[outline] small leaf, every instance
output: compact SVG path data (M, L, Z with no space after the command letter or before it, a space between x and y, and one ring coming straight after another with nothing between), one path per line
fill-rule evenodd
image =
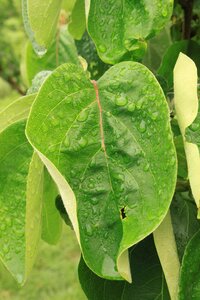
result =
M74 39L79 40L81 39L85 31L86 26L85 13L85 1L83 0L76 0L72 13L71 17L71 21L69 24L69 31L74 38Z
M132 285L124 281L111 281L103 279L94 274L87 266L82 258L81 258L78 271L79 275L79 279L83 290L89 300L100 300L104 299L109 300L128 300L132 299L145 300L150 300L154 299L161 300L169 300L170 298L166 283L153 241L152 236L149 236L134 247L130 249L130 261L133 280Z
M188 169L188 175L194 199L198 208L200 207L200 190L199 186L200 180L199 172L200 168L200 157L198 148L196 144L190 143L186 141L185 136L185 132L186 128L192 124L196 117L198 112L197 82L197 71L196 67L194 63L190 58L185 55L181 53L178 59L174 69L174 91L175 95L174 100L176 112L177 117L180 129L184 140L184 144L187 161Z
M36 0L22 0L22 7L23 17L25 29L30 40L36 53L40 56L44 55L51 44L55 36L60 11L62 2L62 0L42 0L44 1Z
M164 95L158 83L153 75L147 68L140 64L132 62L123 62L111 68L97 82L90 82L86 74L79 66L67 64L60 67L49 76L41 88L32 109L27 125L27 137L40 156L58 187L61 196L80 243L85 261L95 273L106 278L121 279L120 273L126 280L131 280L129 275L128 258L126 250L149 234L160 224L168 209L174 192L176 177L176 158L172 135L169 122L169 112Z
M200 281L199 274L200 258L199 254L200 248L200 231L198 231L193 237L189 243L185 251L182 264L180 277L179 290L179 300L191 299L198 300L200 297Z
M56 203L55 205L56 198L58 194L58 190L57 187L53 181L47 170L45 168L44 173L44 184L43 199L42 220L42 239L48 243L51 244L55 245L58 241L61 235L62 229L62 220L56 208Z
M171 17L173 5L173 0L169 0L149 2L148 0L142 1L132 1L124 0L126 1L99 0L97 1L90 1L90 5L88 19L88 31L92 38L97 48L99 56L104 62L112 64L118 62L124 58L128 59L133 58L141 59L145 52L146 48L146 40L153 36L162 29L169 19Z

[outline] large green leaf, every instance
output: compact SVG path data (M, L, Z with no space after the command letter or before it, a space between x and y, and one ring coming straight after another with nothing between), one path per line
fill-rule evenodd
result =
M67 26L61 26L58 30L57 37L48 51L43 57L38 57L35 53L32 47L31 43L28 43L26 47L23 63L25 67L23 68L24 74L23 75L27 81L30 86L33 79L39 71L48 70L53 70L61 64L68 62L77 64L81 64L79 62L77 51L75 46L74 41L70 34L68 32Z
M131 1L127 0L123 1L119 0L115 1L111 0L97 0L93 1L89 1L90 5L88 19L88 31L94 41L101 59L105 62L113 64L121 60L125 57L141 58L143 56L146 45L145 40L153 36L162 29L171 16L173 4L173 0L153 1L146 0L142 1L133 0Z
M199 275L200 261L200 254L199 256L200 248L200 231L198 231L193 237L189 243L185 251L182 265L180 278L179 295L179 300L191 299L198 300L200 299L200 279Z
M154 299L161 300L169 300L170 298L166 283L153 241L152 236L150 236L132 248L130 250L130 260L133 282L131 285L125 281L110 281L97 276L88 268L83 259L82 258L79 264L79 279L82 287L86 295L89 300L128 300L132 299L137 300L150 300Z
M176 177L176 156L169 121L169 112L164 95L156 79L148 69L139 63L129 62L123 62L111 68L97 82L90 82L85 72L78 66L67 64L60 67L49 76L42 86L32 108L27 127L27 135L29 140L39 154L57 185L81 245L85 261L94 272L103 277L121 279L119 273L125 278L130 280L128 268L128 257L125 250L142 239L154 230L161 222L167 212L174 192Z
M42 0L44 1L36 0L22 0L22 5L23 17L25 29L32 44L35 51L38 55L43 55L47 50L51 44L55 36L60 11L62 2L62 0Z
M54 244L53 245L57 243L61 235L62 229L62 220L58 211L55 204L56 198L58 195L58 190L47 170L45 168L44 173L44 184L43 197L43 201L42 218L43 216L42 225L42 236L43 240L50 244Z
M42 180L41 180L43 165L36 154L33 157L33 151L26 138L24 133L25 127L25 121L18 121L5 129L0 135L0 183L0 199L1 207L0 212L1 224L0 247L0 257L7 268L20 284L24 282L32 266L36 253L38 240L40 237L40 228L41 200Z
M188 191L184 192L179 192L175 193L170 209L171 213L173 228L175 236L177 247L178 253L181 261L186 247L188 243L193 236L200 228L200 222L196 217L196 208L195 203Z

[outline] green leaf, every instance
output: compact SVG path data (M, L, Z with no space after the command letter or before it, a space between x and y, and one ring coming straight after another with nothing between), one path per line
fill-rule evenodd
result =
M197 84L197 70L194 62L190 58L185 55L181 53L178 59L174 69L174 92L175 96L174 99L176 114L180 129L183 137L186 156L187 160L188 170L188 175L192 192L197 206L199 209L200 205L200 191L199 187L200 179L199 173L200 167L200 157L198 148L196 144L190 143L186 141L185 136L185 132L186 128L192 124L196 117L198 112L198 107Z
M194 121L191 125L187 127L185 133L186 141L190 143L196 144L200 150L200 112L198 108L198 112L196 117Z
M149 234L159 225L166 214L170 204L175 187L176 175L176 158L172 135L169 122L169 112L164 95L156 79L148 69L139 63L129 62L123 62L111 68L97 82L90 82L85 72L78 66L67 64L60 67L49 76L41 88L32 108L26 131L29 140L40 156L58 187L65 206L82 248L84 259L91 269L100 276L107 278L120 279L120 274L129 281L128 258L126 250Z
M146 0L141 2L139 1L127 1L98 0L96 1L89 1L90 5L88 19L88 31L92 38L97 48L100 58L107 63L114 64L125 58L141 58L145 52L146 46L146 40L152 37L163 28L171 16L173 5L173 0L155 1L154 2Z
M43 165L37 154L33 154L33 149L29 144L25 136L25 125L28 114L33 101L36 95L29 96L21 97L5 107L0 113L0 169L0 208L1 227L0 244L0 258L6 267L18 282L20 284L24 283L32 267L37 251L37 247L41 232L41 213L42 203L41 199L43 184L42 185Z
M161 300L169 300L170 298L166 283L153 241L152 236L149 236L130 250L130 259L133 281L132 285L124 281L111 281L103 279L95 275L87 266L81 257L78 270L79 274L79 279L83 290L89 300L100 300L104 299L109 300L128 300L132 299L145 300L150 300L154 299Z
M46 78L53 72L50 71L42 71L38 73L37 74L34 78L33 77L32 84L28 90L27 91L27 95L34 94L32 93L36 93L40 90L39 89L43 83Z
M173 230L171 219L170 211L169 211L166 216L165 218L158 228L153 232L154 240L156 248L161 264L166 280L171 300L175 300L177 299L178 287L180 264L174 235Z
M23 64L25 65L25 74L23 74L27 80L30 85L35 75L41 71L48 70L54 70L58 66L66 62L72 62L70 63L80 64L78 57L77 51L75 46L74 41L68 31L67 26L60 26L57 32L57 36L52 45L49 49L47 53L42 57L38 57L35 53L30 43L27 44L25 52L24 60Z
M181 178L187 179L188 175L187 164L185 152L183 140L183 137L180 135L174 137L174 141L176 149L178 162L178 177Z
M58 242L61 235L62 229L62 220L58 211L55 204L56 198L58 194L58 190L57 187L53 181L47 170L45 168L44 173L44 186L43 197L43 201L42 218L43 216L42 225L42 239L48 243L54 245Z
M185 251L182 264L181 271L179 289L179 300L192 299L196 300L200 299L200 279L199 274L200 258L199 254L200 248L200 231L198 231L193 237L189 243Z
M19 98L7 104L7 102L6 102L4 107L3 105L1 110L0 108L0 132L4 130L6 127L15 122L20 120L27 119L28 113L29 115L30 108L36 96L37 95L33 94L31 95Z
M170 29L169 25L167 26L165 26L163 30L157 35L148 41L148 45L146 53L143 59L143 64L144 64L151 70L155 72L159 67L162 60L163 56L168 48L169 48L172 42L171 39L170 33Z
M1 220L0 251L0 257L5 266L20 284L24 283L30 271L33 264L37 249L38 240L40 237L40 224L41 204L42 178L43 165L36 154L33 155L33 149L28 143L24 133L25 127L25 121L19 121L7 127L0 135L0 183L0 204L1 210L0 214Z
M173 228L175 236L177 247L178 252L180 260L181 262L184 252L184 251L188 243L193 236L200 228L200 222L196 217L196 208L195 203L188 191L186 192L179 192L175 193L170 209L171 213Z
M36 0L22 0L22 10L25 29L30 40L36 53L40 56L44 55L51 44L55 36L57 27L58 20L62 2L62 0L42 0L44 1Z
M86 26L85 11L85 1L83 0L76 0L72 13L71 17L71 21L69 24L69 31L74 38L75 39L80 40L82 37L85 31Z
M164 77L168 83L168 87L169 89L173 87L173 71L177 60L179 55L181 52L188 55L196 64L199 71L199 76L200 74L200 61L199 59L200 45L194 41L190 40L184 41L175 42L173 45L172 44L166 52L164 56L160 68L159 66L158 74Z
M89 33L85 32L81 40L75 42L76 44L77 50L79 55L83 57L87 61L88 65L88 70L90 73L92 78L96 80L100 78L105 72L109 67L109 65L104 63L99 57L95 46L92 40L88 34Z

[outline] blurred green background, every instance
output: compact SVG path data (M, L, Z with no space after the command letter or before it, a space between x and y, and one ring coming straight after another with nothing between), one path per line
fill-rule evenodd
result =
M78 279L77 269L80 256L80 251L73 231L68 227L64 226L61 239L56 246L51 246L42 241L40 245L38 256L36 263L27 282L23 288L19 288L15 281L7 271L2 264L0 267L0 300L87 300L81 289Z

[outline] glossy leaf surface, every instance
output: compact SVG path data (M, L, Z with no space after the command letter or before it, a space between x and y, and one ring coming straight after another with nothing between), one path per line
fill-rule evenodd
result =
M130 261L133 280L132 285L124 281L111 281L100 278L93 273L86 265L82 258L79 264L79 279L82 287L88 299L89 300L100 300L104 299L109 300L128 300L132 299L137 300L150 300L154 299L161 300L169 300L170 298L167 287L166 283L153 241L152 236L150 236L132 248L130 250Z
M118 1L106 0L96 0L94 1L90 1L90 6L88 18L88 31L94 41L98 51L98 53L102 60L107 63L113 64L123 59L123 57L134 58L141 58L145 52L146 44L145 40L153 36L162 29L169 19L172 13L173 1L169 0L149 2L148 0L142 1L130 1L126 0L124 1L116 0Z
M169 121L169 113L166 101L159 85L155 78L147 68L140 64L132 62L123 62L109 69L97 82L90 82L85 72L80 68L74 65L67 64L60 67L49 76L41 88L32 109L27 126L27 135L31 143L35 147L57 185L81 245L85 261L94 272L107 278L120 279L119 273L129 281L128 259L125 255L125 250L142 239L154 230L161 222L168 210L174 190L176 177L176 158Z

